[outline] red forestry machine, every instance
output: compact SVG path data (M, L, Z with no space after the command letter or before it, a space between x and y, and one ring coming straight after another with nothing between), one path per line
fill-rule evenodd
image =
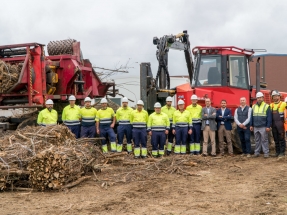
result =
M75 95L79 103L83 103L84 98L88 96L93 98L98 97L102 97L109 94L115 97L115 86L114 82L102 82L93 68L91 62L87 59L83 59L82 53L80 47L80 43L72 39L49 42L47 48L49 56L45 56L44 45L39 43L30 43L0 46L0 113L2 109L29 108L40 108L44 106L45 100L50 99L54 101L56 109L67 103L67 99L69 95ZM26 118L15 118L11 117L7 122L0 122L0 128L9 130L9 126L18 124ZM111 91L108 90L112 87Z
M153 106L156 101L160 101L163 105L165 102L165 98L170 95L176 97L176 101L180 99L184 100L186 106L191 104L190 98L192 94L196 94L199 98L199 104L205 107L204 98L210 98L212 102L213 107L219 108L222 99L226 99L228 107L234 111L240 104L239 102L241 97L246 97L247 103L251 106L256 100L256 92L261 91L264 95L265 102L271 103L271 90L261 90L261 88L266 88L266 83L260 83L260 69L259 58L257 59L256 70L256 87L250 85L249 62L253 60L255 51L265 51L267 50L244 49L232 46L218 46L212 47L200 46L194 47L191 51L189 37L187 31L182 31L184 32L177 35L166 35L160 38L153 37L153 44L157 46L157 50L156 54L159 65L155 78L152 73L150 63L141 63L140 68L141 99L144 101L145 105L149 111L153 111ZM178 86L174 89L170 89L170 80L168 68L168 53L170 49L180 50L184 51L190 83L185 84ZM281 101L287 96L287 92L281 92ZM192 53L194 56L194 61L192 58Z

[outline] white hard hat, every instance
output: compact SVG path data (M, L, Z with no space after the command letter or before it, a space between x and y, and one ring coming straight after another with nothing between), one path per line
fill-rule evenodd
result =
M271 95L272 97L276 95L280 96L280 94L277 90L273 90Z
M263 97L264 96L262 92L258 92L256 95L256 98Z
M52 100L51 99L47 99L49 100L46 100L45 104L47 105L51 105L54 104Z
M122 100L122 102L128 102L128 98L127 97L123 97Z
M184 101L180 99L178 102L178 105L181 105L186 103Z
M69 96L69 99L67 100L71 101L75 101L76 99L77 98L73 95Z
M198 99L197 95L193 94L191 97L191 100L197 100Z
M142 100L138 100L137 105L144 105L143 101Z
M154 108L161 108L161 104L158 102L157 101L154 105Z
M285 97L284 102L287 102L287 97Z
M172 98L173 97L169 96L166 98L166 102L172 102Z
M93 100L89 97L86 97L84 100L84 102L91 102Z
M109 103L108 102L106 98L102 98L100 102L101 104L105 103Z

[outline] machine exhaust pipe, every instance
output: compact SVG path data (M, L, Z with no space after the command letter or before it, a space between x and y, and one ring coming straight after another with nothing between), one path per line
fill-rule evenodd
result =
M256 65L256 93L259 92L260 92L260 64L259 60L260 62L260 57L258 57Z

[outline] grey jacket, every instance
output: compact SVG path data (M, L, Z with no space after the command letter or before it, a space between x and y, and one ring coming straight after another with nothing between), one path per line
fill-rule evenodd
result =
M206 126L206 121L209 120L210 131L211 130L216 131L217 129L217 124L215 120L216 118L216 109L212 107L210 107L210 110L209 115L207 109L205 106L203 109L202 107L202 124L201 128L203 131ZM207 116L204 116L204 114L207 114Z

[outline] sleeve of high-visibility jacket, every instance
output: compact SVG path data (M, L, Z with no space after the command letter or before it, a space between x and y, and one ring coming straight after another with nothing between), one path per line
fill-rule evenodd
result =
M37 123L37 124L41 125L43 120L42 111L38 114Z
M98 112L96 108L94 112L95 120L96 121L97 112Z
M66 108L64 108L62 114L62 120L63 122L66 121L66 115L65 111L66 113Z
M115 115L116 117L117 122L118 121L120 116L119 111L119 110L118 108Z
M148 119L147 130L147 131L151 131L152 119L152 115L150 115Z
M111 107L110 109L112 118L115 117L115 113L113 109Z
M173 115L173 119L172 128L174 129L175 128L176 120L175 111Z
M99 121L100 115L100 111L98 111L96 115L96 119L95 119L97 123Z
M168 116L167 113L165 119L166 117L166 130L169 130L170 128L170 121Z
M189 115L189 128L192 128L192 116L190 112Z
M132 111L130 115L130 124L134 123L133 122L134 116L134 112Z

